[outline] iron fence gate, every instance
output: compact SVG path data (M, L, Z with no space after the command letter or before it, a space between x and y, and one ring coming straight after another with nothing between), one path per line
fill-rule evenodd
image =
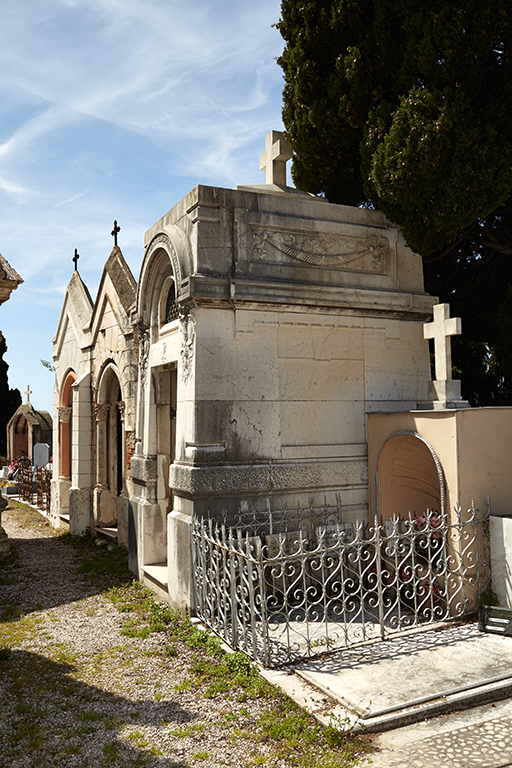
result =
M40 510L49 512L51 504L51 483L52 473L45 468L37 467L19 468L18 473L19 494L20 499L36 505Z
M478 595L490 586L489 524L490 504L482 515L473 506L465 512L457 505L452 518L429 510L425 515L387 521L385 525L342 522L340 502L334 511L328 508L260 513L242 513L221 523L205 518L194 520L192 529L197 615L234 649L242 650L268 668L368 640L386 637L405 630L473 613L478 608Z

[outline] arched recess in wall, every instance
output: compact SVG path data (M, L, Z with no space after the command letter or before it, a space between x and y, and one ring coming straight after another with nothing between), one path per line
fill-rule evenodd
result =
M144 326L149 330L151 342L158 341L160 331L167 321L167 300L171 295L170 302L174 301L176 307L178 277L176 275L172 259L168 249L161 247L155 250L144 274L140 276L144 286L140 296L140 318Z
M174 301L177 305L179 301L182 282L193 273L192 262L192 252L188 238L184 231L177 225L167 225L165 232L158 232L148 245L142 265L138 282L136 316L139 323L151 331L151 341L156 340L160 328L166 324L166 309L172 310L172 303L173 299L169 299L169 291L173 290L172 286L174 282Z
M62 384L59 411L59 469L61 477L70 479L72 470L72 439L73 393L72 386L77 379L76 373L71 369L65 376Z
M24 414L20 414L15 424L14 437L14 458L28 457L28 423Z
M113 362L107 362L100 376L97 393L96 420L96 475L96 484L110 490L113 497L119 496L123 491L125 479L125 457L124 418L125 404L117 369Z
M444 513L445 503L445 485L442 467L431 444L416 432L399 432L390 436L381 448L378 460L376 484L377 502L377 510L381 524L395 516L403 520L408 518L409 512L414 516L424 514L427 509Z

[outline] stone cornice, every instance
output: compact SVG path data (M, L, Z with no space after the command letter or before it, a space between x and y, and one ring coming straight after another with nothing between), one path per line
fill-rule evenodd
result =
M174 463L170 468L170 484L173 491L192 495L213 494L226 494L244 492L276 492L305 491L318 488L324 489L331 488L337 489L366 486L368 482L368 463L366 459L357 459L341 461L281 464L204 466L199 467Z

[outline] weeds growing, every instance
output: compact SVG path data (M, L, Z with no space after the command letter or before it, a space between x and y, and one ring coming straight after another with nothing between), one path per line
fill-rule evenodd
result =
M144 717L148 702L140 703L136 711L126 712L124 697L100 688L98 682L104 669L115 668L120 679L131 673L135 684L148 682L141 673L147 663L160 665L163 677L154 680L152 706L164 706L168 690L179 703L181 694L216 700L218 715L213 720L181 723L161 718L160 725L186 752L188 760L165 763L180 768L207 762L213 755L210 748L198 749L197 739L203 739L209 730L215 728L226 744L243 741L247 766L280 764L300 768L345 768L353 764L364 746L346 732L345 724L333 721L325 728L261 677L255 664L242 652L225 653L218 638L197 626L186 612L157 602L150 590L132 578L128 570L126 548L115 545L96 546L95 539L61 534L58 539L74 549L79 573L87 578L89 594L98 594L118 610L125 642L105 648L88 657L58 639L58 620L55 625L55 638L47 633L49 621L60 618L46 610L44 623L39 616L25 616L13 601L4 604L0 618L0 678L5 689L0 704L0 719L7 724L4 736L0 735L0 768L13 764L23 755L34 754L33 764L47 765L63 763L90 768L157 766L160 754L168 755L152 742L151 730L134 730L134 721ZM33 526L45 536L53 535L38 514L18 503L15 510L23 526ZM20 566L15 546L0 585L9 586ZM94 760L85 757L90 739L99 740L101 744ZM92 609L74 603L87 617L102 616L100 608ZM179 662L182 679L169 677L167 669ZM44 645L44 653L30 651L30 643L36 639ZM257 709L251 709L250 700L260 699ZM155 638L149 647L143 643L149 637ZM214 758L219 764L224 759L219 752Z

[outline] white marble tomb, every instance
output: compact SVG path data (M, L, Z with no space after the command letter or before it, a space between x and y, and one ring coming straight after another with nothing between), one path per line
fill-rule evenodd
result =
M400 230L377 211L346 207L286 187L283 168L290 153L281 134L273 131L261 160L268 184L231 189L198 185L147 231L139 280L135 282L116 244L106 266L96 301L92 301L76 270L68 287L54 347L55 376L55 446L59 442L52 514L55 525L66 508L72 530L112 528L129 547L132 570L174 604L193 603L190 527L191 515L218 514L248 504L265 510L268 497L272 506L307 504L312 497L332 504L339 493L347 522L367 516L369 499L367 425L368 413L406 411L428 405L429 353L422 326L431 316L435 299L424 292L421 258L406 247Z

